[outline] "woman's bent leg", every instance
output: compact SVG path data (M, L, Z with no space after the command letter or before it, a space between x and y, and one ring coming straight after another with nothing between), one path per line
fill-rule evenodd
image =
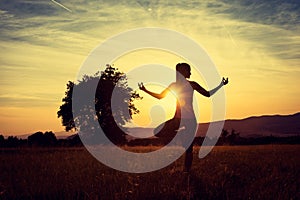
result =
M193 142L186 151L185 154L185 159L184 168L184 172L190 172L192 164L193 158Z

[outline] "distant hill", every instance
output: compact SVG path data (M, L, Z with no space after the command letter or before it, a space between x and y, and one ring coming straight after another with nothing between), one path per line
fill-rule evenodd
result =
M137 137L140 138L149 138L155 135L153 133L154 128L127 128L127 132L126 133L128 134L127 139L130 140L133 138Z
M241 137L253 137L270 136L270 135L279 137L296 136L296 135L300 136L300 112L292 115L274 115L256 116L243 119L239 120L232 119L228 120L225 120L224 129L228 130L229 132L233 129L240 134ZM197 131L197 136L204 136L207 130L209 123L199 124L198 133Z
M224 126L223 128L230 132L232 129L239 133L241 137L254 137L271 136L281 137L296 136L300 136L300 113L289 115L274 115L256 116L250 117L243 119L233 119L225 120ZM128 128L128 133L129 131L131 136L138 136L142 138L149 137L153 136L153 128ZM207 130L210 123L200 123L197 132L197 136L205 136Z

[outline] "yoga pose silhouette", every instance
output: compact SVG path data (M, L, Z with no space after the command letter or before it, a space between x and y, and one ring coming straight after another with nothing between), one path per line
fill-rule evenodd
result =
M191 73L191 69L189 64L185 63L178 63L176 66L176 82L171 83L169 86L160 93L155 93L150 91L141 83L138 84L141 90L158 99L164 98L168 92L172 92L177 98L176 109L175 114L173 118L160 125L154 130L155 136L159 137L163 137L174 138L175 134L179 133L188 137L195 137L195 133L197 128L197 124L195 114L193 108L193 94L195 90L204 96L209 97L216 93L220 88L228 83L228 78L222 78L221 83L215 88L209 91L206 90L202 87L196 82L186 80L190 78ZM184 172L189 172L191 168L192 164L193 156L193 141L186 150L185 155Z

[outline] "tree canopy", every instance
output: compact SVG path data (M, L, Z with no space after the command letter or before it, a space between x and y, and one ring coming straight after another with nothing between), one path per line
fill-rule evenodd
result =
M95 122L100 125L106 135L113 143L118 144L122 143L126 140L124 131L120 129L130 120L132 115L138 113L139 111L134 104L134 100L141 99L140 95L138 93L128 86L127 77L125 73L121 72L116 68L108 64L103 72L98 72L94 75L90 76L86 75L76 83L69 81L67 84L67 89L65 93L65 96L62 100L62 104L57 112L58 118L62 118L62 124L65 128L66 131L75 130L79 129L83 132L87 129L89 135L98 134L96 133L91 133L94 129L95 124L91 123L83 123L86 122L90 122L94 115L93 111L96 111L96 117ZM81 105L81 107L76 109L80 110L80 116L76 116L82 121L79 125L75 126L75 122L72 111L72 95L75 87L80 88L81 91L86 91L91 89L93 84L97 85L94 102L94 108L89 108L88 105ZM113 95L117 94L117 98L113 98L113 109L112 106L112 99Z
M40 132L37 132L29 136L28 137L28 144L32 146L54 146L56 144L57 140L56 136L55 135L52 131L48 131L44 133Z

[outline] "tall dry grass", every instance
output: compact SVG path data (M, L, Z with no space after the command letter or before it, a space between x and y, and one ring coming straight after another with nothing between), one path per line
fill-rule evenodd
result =
M267 146L257 146L215 147L211 153L203 159L197 159L198 148L194 149L194 161L191 175L189 177L182 172L183 157L167 167L158 171L142 174L133 174L121 172L107 167L97 161L84 148L16 149L0 149L0 199L300 199L299 189L300 185L300 159L299 155L300 145L269 145ZM147 147L135 147L137 152L147 152Z

